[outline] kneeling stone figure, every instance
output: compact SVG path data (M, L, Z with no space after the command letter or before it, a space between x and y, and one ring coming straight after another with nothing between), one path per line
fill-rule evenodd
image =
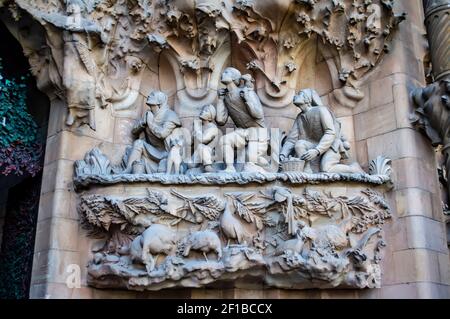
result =
M282 162L289 158L293 153L300 159L305 161L305 172L312 174L311 161L320 158L320 172L335 173L364 173L361 167L356 162L348 165L341 162L348 157L349 144L341 134L341 125L329 108L323 105L319 96L314 90L310 89L300 91L294 98L294 103L301 111L297 117L292 128L289 133L280 153L280 159Z

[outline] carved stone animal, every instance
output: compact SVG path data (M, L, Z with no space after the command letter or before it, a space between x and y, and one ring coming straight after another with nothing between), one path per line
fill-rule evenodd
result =
M292 253L295 254L300 254L302 251L305 243L305 239L303 237L300 233L302 231L298 231L295 239L280 242L276 249L274 255L277 256L283 255L287 251Z
M168 255L171 253L177 242L176 233L167 226L157 224L153 224L144 231L141 235L136 237L131 244L130 253L133 261L141 262L146 265L147 272L150 272L154 270L156 263L156 259L157 255L162 254Z
M248 244L252 236L248 232L244 227L241 220L235 216L234 212L235 210L234 205L230 204L228 200L225 209L220 219L220 226L224 234L227 238L229 240L228 243L232 240L236 240L240 244Z
M184 144L181 138L176 138L173 142L170 149L167 160L167 174L172 174L172 169L174 174L180 174L181 172L181 166L183 154L183 150Z
M330 245L337 249L346 248L349 244L348 238L345 231L339 227L334 225L328 225L324 226L320 226L316 228L305 226L302 230L306 237L310 238L316 246L321 247L326 247Z
M222 255L221 242L218 236L214 231L210 230L205 230L203 231L199 231L192 234L187 237L184 242L185 245L183 253L183 256L186 257L188 256L191 250L201 251L208 262L207 253L211 252L215 252L219 260L221 259Z

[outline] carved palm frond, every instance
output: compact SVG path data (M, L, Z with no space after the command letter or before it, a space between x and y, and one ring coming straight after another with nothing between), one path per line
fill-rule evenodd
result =
M304 195L305 201L306 199L306 204L307 210L321 215L325 215L331 218L333 214L333 210L339 202L329 194L322 195L318 192L313 192L305 190Z
M372 175L380 175L389 176L392 174L392 170L391 163L392 163L391 159L389 159L383 156L378 156L378 157L370 162L369 169L369 173Z
M214 220L218 219L221 213L225 208L225 204L223 200L220 199L213 195L209 195L193 197L188 197L179 193L174 190L171 190L171 193L184 201L184 206L178 211L183 211L191 214L195 217L199 214L209 220Z
M384 198L381 194L375 191L370 189L367 189L361 192L366 195L369 199L372 202L381 208L388 211L389 215L390 213L390 208L388 204Z
M352 219L352 231L356 233L362 233L368 230L372 226L380 226L384 224L385 220L391 217L391 214L387 205L381 197L381 196L371 192L363 192L369 198L367 199L361 196L357 196L349 199L341 196L340 201L343 212L351 213Z
M107 233L112 225L118 225L121 231L130 234L134 234L138 233L142 230L142 226L136 218L140 215L152 214L155 215L165 215L170 216L166 208L167 200L164 195L158 192L148 190L148 196L141 198L127 198L122 200L118 198L98 195L85 196L81 197L81 202L79 206L79 211L85 222L95 228ZM173 216L172 219L176 219L179 217Z
M105 197L97 195L92 195L90 196L84 196L81 198L81 202L79 206L79 210L85 221L89 224L94 227L102 230L108 232L112 224L122 225L123 228L127 222L122 215L116 211L109 201L105 201Z
M262 230L264 226L273 227L276 223L266 215L267 209L270 203L262 201L253 202L250 200L254 199L257 193L237 193L228 195L233 199L237 214L248 223L253 223L258 230Z

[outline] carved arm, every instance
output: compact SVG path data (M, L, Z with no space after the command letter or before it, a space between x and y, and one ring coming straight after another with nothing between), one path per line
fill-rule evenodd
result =
M147 123L148 126L152 133L157 137L161 139L164 139L168 137L173 131L177 126L174 122L170 121L165 121L162 125L154 124L156 123L152 122Z
M216 109L217 114L216 115L216 122L220 125L222 126L225 125L228 120L229 115L228 112L227 108L226 108L224 100L224 96L226 93L225 89L221 91L219 91L219 97Z
M247 111L254 119L263 119L264 117L263 107L262 106L258 96L257 95L253 90L250 91L248 90L241 92L241 96L244 101L246 105Z
M320 109L321 117L320 115L321 123L322 127L324 131L324 134L316 147L316 149L319 153L321 155L328 151L334 142L337 136L333 118L329 110L325 107L321 107Z
M298 124L300 114L295 121L288 135L280 153L280 159L283 160L289 156L294 148L297 141L298 141L299 137L299 132L298 134L299 129Z

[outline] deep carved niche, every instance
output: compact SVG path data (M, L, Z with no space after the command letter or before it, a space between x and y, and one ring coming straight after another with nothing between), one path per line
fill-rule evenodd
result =
M67 108L64 124L73 128L85 124L95 131L97 117L117 114L137 118L131 132L134 139L116 162L95 148L75 163L74 176L80 219L92 240L91 257L88 267L88 284L98 288L119 288L137 290L155 290L174 287L217 287L242 285L249 279L269 286L290 289L333 288L375 288L381 285L381 251L384 245L382 226L391 214L384 196L391 181L390 160L381 156L371 161L367 173L350 158L350 145L334 112L313 88L304 88L303 76L311 57L322 59L327 66L333 87L332 96L340 106L352 108L364 98L361 87L369 74L383 60L397 26L405 17L393 13L393 0L285 0L267 1L245 0L154 0L104 0L28 1L0 1L16 19L41 28L30 28L21 40L36 76L46 74L40 88L64 101ZM13 31L18 27L4 11L5 20ZM103 109L111 109L113 113L99 113Z

